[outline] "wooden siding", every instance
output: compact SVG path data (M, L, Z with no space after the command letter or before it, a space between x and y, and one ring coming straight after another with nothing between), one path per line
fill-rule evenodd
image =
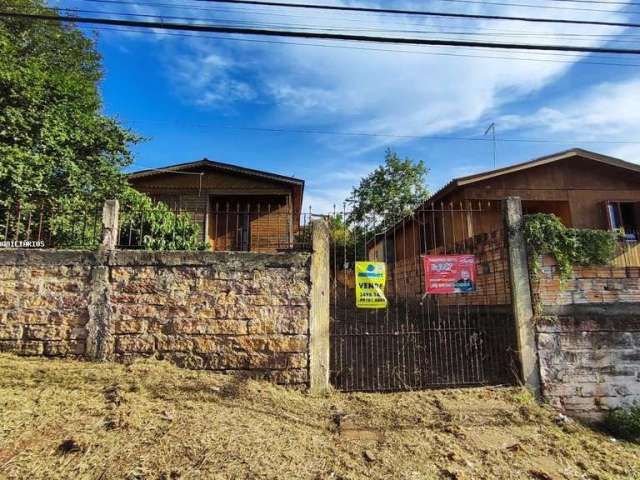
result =
M271 252L290 247L293 237L297 233L300 222L300 207L302 199L302 186L255 176L217 170L205 167L197 167L206 170L200 175L196 171L179 173L165 172L160 174L131 179L131 184L137 189L148 194L156 200L166 203L172 210L188 212L200 226L204 241L208 241L214 250L245 250Z
M640 173L608 165L589 159L578 156L461 186L452 191L432 206L437 210L454 209L451 215L435 214L435 219L429 219L429 214L417 212L418 219L408 219L395 230L395 252L398 259L406 258L407 245L420 241L419 229L412 225L426 223L430 238L423 239L429 248L437 247L445 246L449 251L457 241L476 235L493 232L502 228L501 199L516 196L522 199L524 213L555 213L567 227L609 229L605 208L606 201L640 202ZM616 261L640 265L635 259L635 251L626 255L625 259ZM455 211L469 208L481 208L481 212L466 213ZM381 252L378 244L370 246L370 255Z

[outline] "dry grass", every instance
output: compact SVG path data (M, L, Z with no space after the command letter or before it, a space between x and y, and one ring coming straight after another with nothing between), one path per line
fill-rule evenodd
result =
M143 361L130 366L19 358L0 354L0 478L41 479L367 479L372 478L405 479L566 479L640 478L640 447L613 440L573 422L561 428L554 423L555 411L535 405L523 390L490 388L390 394L335 394L322 398L260 382L179 369L163 362Z

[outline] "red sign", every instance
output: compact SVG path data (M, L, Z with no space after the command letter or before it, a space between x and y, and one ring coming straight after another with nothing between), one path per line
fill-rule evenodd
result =
M426 293L435 294L468 293L476 290L476 261L474 255L440 255L438 256L424 256L425 288Z

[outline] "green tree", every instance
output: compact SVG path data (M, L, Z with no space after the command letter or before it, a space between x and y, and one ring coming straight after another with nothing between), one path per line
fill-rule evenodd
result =
M415 162L408 158L402 159L392 149L387 149L385 156L385 163L377 168L370 174L361 180L360 184L354 188L347 202L352 207L347 219L348 223L374 228L382 224L391 225L406 215L428 198L428 192L425 184L425 180L428 170L422 160Z
M62 246L91 246L97 243L95 219L105 199L118 198L122 202L124 227L143 233L138 240L145 248L157 250L203 248L199 239L199 227L184 215L175 215L163 205L154 205L149 197L132 190L121 170L133 162L130 147L141 138L102 113L102 103L98 87L103 75L101 59L94 42L72 24L0 18L0 223L6 222L13 231L24 231L30 223L30 215L45 207L47 211L47 228L54 244ZM58 12L45 6L43 0L8 0L2 8L55 16ZM77 218L85 212L93 217L88 221ZM144 217L130 212L145 213Z
M98 85L103 75L100 56L96 50L94 42L73 25L17 19L0 19L0 205L9 206L52 201L63 207L77 208L79 204L95 204L126 189L126 179L120 170L132 162L129 146L140 138L121 126L117 121L102 114L102 105ZM55 11L45 7L40 0L10 0L9 5L24 11L52 15L58 15Z

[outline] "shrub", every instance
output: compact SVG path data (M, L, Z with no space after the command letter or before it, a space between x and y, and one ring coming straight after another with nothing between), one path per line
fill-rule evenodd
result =
M626 408L617 408L609 412L605 424L608 431L615 436L627 440L640 443L640 402L636 401Z
M524 235L529 248L532 266L535 274L539 273L541 268L539 257L546 254L553 256L557 262L561 279L565 280L571 277L573 265L603 265L609 263L615 255L617 233L602 230L588 229L571 229L564 226L558 217L552 214L535 214L525 216L524 229Z
M146 195L128 188L120 198L121 232L120 244L125 245L139 246L147 250L167 250L171 251L182 250L206 250L211 247L202 240L202 232L199 226L188 213L173 213L167 205L161 202L155 202Z

